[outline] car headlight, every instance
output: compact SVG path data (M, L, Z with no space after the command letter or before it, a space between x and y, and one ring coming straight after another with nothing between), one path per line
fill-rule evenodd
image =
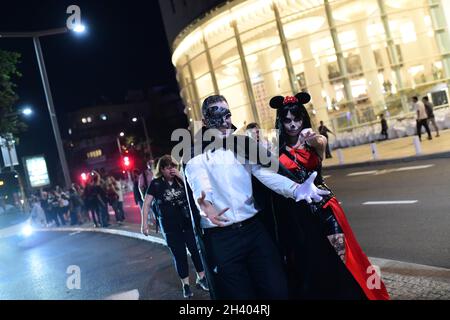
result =
M23 227L21 232L23 236L28 237L32 235L33 231L33 230L32 226L28 224L29 225L27 225Z

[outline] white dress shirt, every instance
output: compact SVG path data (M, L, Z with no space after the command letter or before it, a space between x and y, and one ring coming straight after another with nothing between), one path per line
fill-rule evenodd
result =
M419 112L418 115L417 119L420 120L427 119L428 117L425 106L421 101L417 101L414 105L414 109L415 109L417 115L417 111Z
M202 228L206 228L217 227L206 216L200 209L197 200L201 196L201 192L204 191L206 195L205 200L210 201L214 206L218 210L229 208L223 215L228 221L224 226L246 220L254 216L258 211L255 207L252 184L251 175L253 175L266 186L272 190L288 198L294 199L294 191L298 184L287 178L259 165L241 164L231 150L219 149L213 152L209 151L196 156L187 162L184 173L187 181L192 189L194 198L201 215L201 224Z

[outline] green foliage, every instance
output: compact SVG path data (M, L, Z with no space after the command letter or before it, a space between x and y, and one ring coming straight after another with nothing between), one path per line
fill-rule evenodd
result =
M16 106L15 105L19 98L15 91L16 87L15 81L22 75L17 68L21 55L18 53L0 50L0 136L4 137L8 132L15 136L26 128L25 124L20 119L17 113Z

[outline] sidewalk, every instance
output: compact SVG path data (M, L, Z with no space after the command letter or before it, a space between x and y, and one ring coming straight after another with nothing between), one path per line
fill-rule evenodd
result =
M376 142L376 147L378 154L378 159L374 160L370 144L366 144L357 146L340 149L343 156L343 165L339 163L338 150L332 150L333 159L324 159L323 166L329 168L338 168L362 165L388 163L394 163L436 157L450 157L450 130L440 131L440 137L436 138L433 130L433 140L427 140L427 133L422 134L421 155L416 154L414 143L414 136L410 136L386 141Z
M450 269L439 268L428 266L378 258L370 257L372 264L379 267L381 271L381 275L390 295L393 300L450 300ZM70 232L98 232L129 237L162 245L166 245L165 241L160 233L155 233L154 229L152 229L148 238L140 233L140 225L130 223L126 223L121 226L112 224L109 228L94 228L91 223L80 226L38 229L37 231Z

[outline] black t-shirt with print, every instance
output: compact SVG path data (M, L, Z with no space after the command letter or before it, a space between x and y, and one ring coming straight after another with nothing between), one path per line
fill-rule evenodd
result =
M157 212L155 212L159 217L160 222L164 232L177 232L191 226L188 204L184 186L182 182L178 180L174 180L171 186L163 177L152 179L152 182L145 193L154 196L154 207Z

